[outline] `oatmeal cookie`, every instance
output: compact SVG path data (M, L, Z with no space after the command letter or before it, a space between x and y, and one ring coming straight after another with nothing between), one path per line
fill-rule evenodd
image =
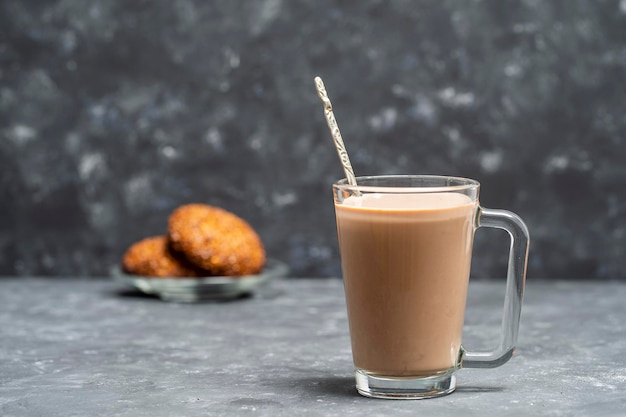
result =
M199 277L209 275L209 272L191 264L184 258L170 250L168 241L166 236L152 236L144 239L135 243L128 248L123 257L122 262L122 268L124 272L135 275L154 277Z
M184 256L189 262L197 267L208 271L213 275L240 276L258 273L263 267L266 260L265 249L259 237L253 228L245 221L236 215L223 209L203 204L187 204L176 209L170 216L168 220L168 237L172 250Z

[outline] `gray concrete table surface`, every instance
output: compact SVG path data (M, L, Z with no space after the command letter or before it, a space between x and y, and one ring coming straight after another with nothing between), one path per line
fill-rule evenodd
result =
M392 416L417 415L442 416L625 416L626 408L626 283L602 282L527 282L517 355L502 367L490 370L464 369L458 372L458 390L449 396L423 401L376 400L359 396L354 388L350 347L342 284L339 279L288 279L272 282L252 296L232 301L191 304L168 303L127 290L109 280L9 278L0 280L0 415L5 416L320 416ZM463 342L468 349L492 347L498 338L504 283L479 281L471 283Z

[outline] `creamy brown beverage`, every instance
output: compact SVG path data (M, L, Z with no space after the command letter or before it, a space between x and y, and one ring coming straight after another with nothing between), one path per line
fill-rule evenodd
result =
M432 375L458 366L470 268L475 215L478 203L464 194L449 192L414 194L369 194L349 197L335 207L354 363L355 367L377 375L411 376Z

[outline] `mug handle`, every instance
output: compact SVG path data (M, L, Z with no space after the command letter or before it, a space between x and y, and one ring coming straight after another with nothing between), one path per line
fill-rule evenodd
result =
M529 243L529 232L523 220L514 213L504 210L486 209L479 206L476 218L477 228L484 227L504 229L509 233L511 241L509 254L506 289L499 347L490 352L472 352L462 350L461 367L470 368L494 368L502 365L510 359L514 353L518 335L526 273Z

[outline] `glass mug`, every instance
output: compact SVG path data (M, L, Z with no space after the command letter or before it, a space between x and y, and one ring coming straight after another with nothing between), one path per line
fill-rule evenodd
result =
M470 179L444 176L403 175L358 177L356 186L350 186L344 178L333 185L337 229L357 389L360 394L370 397L408 399L430 398L451 393L456 387L456 371L462 367L487 368L500 366L512 357L517 339L525 279L529 240L528 228L517 215L507 211L481 208L479 204L479 182ZM474 231L480 227L500 228L508 231L511 239L501 340L497 349L491 352L468 352L462 347L461 340L470 270Z

